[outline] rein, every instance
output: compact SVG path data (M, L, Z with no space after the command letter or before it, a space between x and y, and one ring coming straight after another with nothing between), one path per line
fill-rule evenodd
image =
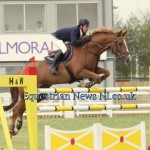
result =
M120 38L125 39L122 37L114 37L114 38L113 42L109 44L105 47L102 46L98 43L94 41L92 41L92 40L86 43L86 46L83 46L83 48L86 52L85 57L85 64L86 66L86 62L87 52L91 54L92 54L98 58L96 59L98 59L101 53L105 50L110 48L112 51L111 52L116 55L120 57L121 58L125 58L120 54L129 54L129 52L121 52L121 49L119 44L118 43L117 38ZM89 48L88 43L91 42L95 44L98 48L99 49L95 52L94 52L91 50Z
M99 48L98 52L101 48L101 52L102 51L105 49L109 49L107 48L112 47L112 53L120 57L122 57L121 54L129 54L129 52L121 52L121 50L119 49L121 49L117 41L117 38L120 38L125 39L122 37L115 37L113 43L113 48L112 45L111 47L112 43L105 47L101 46L100 44L96 42L91 40L90 42L94 43L95 45L99 47ZM82 48L85 49L87 52L88 52L96 56L97 57L101 54L99 53L95 53L88 48L88 44L87 42L86 50L85 48L85 47ZM114 49L114 45L116 45L116 49Z
M95 56L98 62L100 54L105 50L108 49L108 50L111 49L111 52L120 58L126 59L123 57L124 54L127 55L130 53L128 52L121 52L121 49L119 44L117 40L118 38L125 39L122 37L114 37L114 38L113 42L107 45L106 46L106 47L101 46L100 44L96 42L91 40L90 42L94 43L98 48L99 49L95 51L97 52L93 52L92 48L90 51L88 44L89 42L86 43L86 46L83 46L83 48L86 52L85 57L85 67L86 65L86 61L87 53L89 53Z
M89 47L88 49L88 44L87 42L86 50L85 48L85 47L82 48L85 49L87 52L88 52L96 56L97 58L99 56L99 52L98 54L93 52L94 51L90 51ZM98 43L91 40L90 42L94 43L95 45L99 47L99 49L103 48L102 49L104 48L99 44Z
M99 55L101 55L99 53L95 53L89 49L88 45L88 41L85 48L83 45L83 49L86 51L85 58L85 68L86 66L86 62L87 52L91 54L92 54L98 58L96 58L98 62L99 59ZM91 40L90 42L94 43L95 45L99 47L98 51L102 48L103 50L103 47L98 43ZM95 64L95 68L96 70L96 66Z

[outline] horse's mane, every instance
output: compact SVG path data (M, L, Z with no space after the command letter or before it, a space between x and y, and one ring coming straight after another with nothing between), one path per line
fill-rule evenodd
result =
M92 35L96 34L97 33L102 33L115 34L119 32L120 31L115 29L103 27L102 28L98 28L93 31Z

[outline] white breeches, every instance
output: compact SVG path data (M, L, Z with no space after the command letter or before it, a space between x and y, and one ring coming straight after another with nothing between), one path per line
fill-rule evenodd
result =
M67 50L67 48L62 40L57 39L56 37L52 36L52 41L55 46L59 49L61 49L63 54L65 54Z

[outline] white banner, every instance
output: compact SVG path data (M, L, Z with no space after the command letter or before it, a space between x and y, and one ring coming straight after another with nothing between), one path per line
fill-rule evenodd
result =
M36 61L43 60L44 60L43 58L48 55L47 52L47 50L57 50L57 49L51 39L52 39L52 36L49 34L34 34L14 35L10 35L6 34L8 35L0 35L0 61L29 61L30 58L34 56ZM101 56L101 60L105 60L106 58L106 53L105 53Z
M28 35L0 35L0 61L29 61L30 58L34 56L36 61L41 60L43 60L44 57L48 55L47 52L48 48L50 50L57 49L54 45L51 40L52 36L48 34L37 34L39 35L33 34L35 35L30 34Z

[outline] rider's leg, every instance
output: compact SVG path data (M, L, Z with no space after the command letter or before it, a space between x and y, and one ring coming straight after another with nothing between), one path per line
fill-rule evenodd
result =
M57 68L56 64L57 65L59 63L63 56L64 55L60 49L55 55L54 61L52 65L51 66L50 70L52 74L57 74L58 73Z
M62 40L58 40L58 38L55 42L57 47L59 48L59 50L55 56L53 64L52 64L50 69L51 73L56 75L58 73L57 69L57 65L61 60L64 54L66 53L67 49L65 45Z

